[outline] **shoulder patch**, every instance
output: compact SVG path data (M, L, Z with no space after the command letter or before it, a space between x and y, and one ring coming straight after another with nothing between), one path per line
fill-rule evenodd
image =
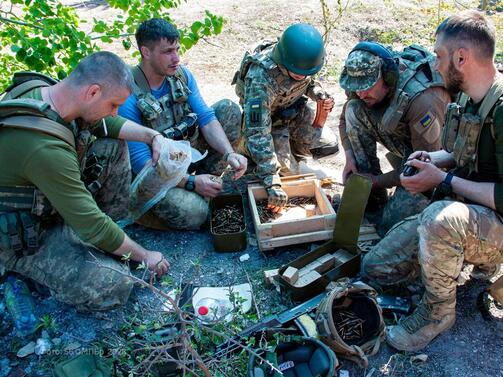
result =
M419 123L425 128L429 126L434 120L434 117L432 113L430 112L428 112L423 118L419 120Z

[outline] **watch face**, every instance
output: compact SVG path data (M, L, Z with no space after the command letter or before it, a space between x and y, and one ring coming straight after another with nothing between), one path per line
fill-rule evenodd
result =
M189 191L194 191L195 189L195 177L193 176L189 176L185 185L185 189Z

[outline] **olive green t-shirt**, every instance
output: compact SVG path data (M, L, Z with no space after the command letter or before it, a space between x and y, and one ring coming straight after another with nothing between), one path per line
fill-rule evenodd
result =
M491 130L490 124L486 121L482 128L478 146L478 172L471 174L467 179L480 182L494 182L494 197L496 209L500 214L503 214L503 103L500 103L488 116L494 115L493 120L493 130ZM469 101L466 108L466 113L476 114L482 102L474 104Z
M89 243L106 252L111 252L117 249L122 243L124 239L124 232L116 225L112 219L101 211L93 198L82 182L79 167L79 163L75 149L65 142L53 136L40 132L5 127L0 129L0 186L35 186L42 191L67 224L77 233L82 240ZM105 119L109 136L116 138L126 119L120 117L109 117ZM42 100L40 89L36 88L22 97Z

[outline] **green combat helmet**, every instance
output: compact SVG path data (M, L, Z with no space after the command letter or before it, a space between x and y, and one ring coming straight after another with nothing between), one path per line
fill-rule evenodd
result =
M279 41L274 48L272 53L273 59L276 64L284 66L287 70L295 74L306 76L310 76L316 74L322 67L324 63L325 52L324 47L323 40L320 34L312 25L300 23L289 26L283 33Z
M357 50L350 53L347 58L345 64L340 80L340 84L342 88L351 92L359 91L363 91L368 89L375 85L381 76L381 70L382 60L377 56L367 51Z

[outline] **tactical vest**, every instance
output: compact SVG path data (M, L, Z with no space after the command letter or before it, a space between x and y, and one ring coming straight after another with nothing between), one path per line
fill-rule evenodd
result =
M30 130L45 133L57 137L75 148L77 147L77 127L73 124L67 124L46 102L21 97L26 93L34 89L54 85L57 81L45 75L29 72L19 72L14 75L13 81L0 100L0 129L4 127ZM53 212L53 208L42 193L35 186L1 186L0 191L0 249L11 250L19 253L23 251L33 252L38 248L40 217Z
M187 78L182 68L180 66L173 76L165 76L169 84L169 89L167 94L158 99L152 95L150 86L145 75L139 66L136 66L131 68L135 83L133 92L137 99L137 105L142 115L143 124L148 127L163 133L167 137L177 140L185 140L194 141L198 135L198 130L197 115L193 113L188 103L188 97L191 93L187 84Z
M442 146L444 150L452 153L456 163L456 169L460 171L464 169L468 175L474 172L478 172L478 156L479 142L482 129L485 124L490 128L493 140L495 137L493 118L495 109L503 102L503 76L499 76L497 80L493 83L483 100L476 114L465 113L466 105L469 98L464 94L459 95L457 102L449 104L447 108L444 128L442 136Z
M401 52L393 52L394 57L399 59L399 79L389 105L384 114L379 125L379 129L383 132L388 133L394 132L398 127L401 122L402 117L407 113L410 105L417 96L430 87L443 87L444 85L440 75L434 68L435 60L434 56L421 46L414 44L406 48Z
M300 81L296 81L292 79L276 64L272 58L272 50L277 42L265 41L260 44L251 52L247 51L244 56L239 69L235 74L233 79L230 85L236 85L235 89L236 93L240 99L240 104L243 105L245 90L245 82L246 76L252 64L258 65L264 69L275 84L278 94L273 100L271 107L271 113L285 109L293 105L306 91L308 87L312 82L311 77Z

